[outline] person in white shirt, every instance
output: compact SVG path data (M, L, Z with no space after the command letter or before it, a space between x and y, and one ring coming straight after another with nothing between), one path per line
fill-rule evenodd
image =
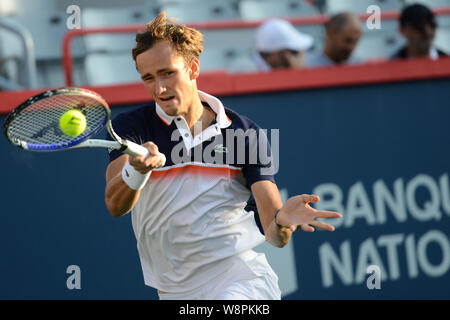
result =
M199 56L203 49L203 37L200 31L169 21L163 12L147 25L146 31L137 34L133 57L146 89L154 100L143 107L121 114L113 120L113 126L120 136L142 145L148 149L150 157L132 157L110 149L106 178L105 200L107 208L115 218L132 212L132 223L146 285L157 288L160 299L281 299L277 276L266 260L265 255L251 250L265 240L276 247L284 247L290 240L293 232L298 228L311 233L315 228L334 231L334 227L316 218L341 218L340 213L313 209L309 204L319 201L319 196L305 194L292 197L283 204L274 178L273 163L267 138L253 121L223 106L220 100L197 89L197 79L200 73ZM254 218L255 211L246 211L247 201L253 193L264 234L260 233ZM235 137L230 132L242 132L244 139L235 143ZM168 159L163 167L158 151ZM261 157L260 148L265 150Z
M258 27L255 34L255 50L248 57L238 57L232 64L230 68L232 72L246 72L269 71L279 69L300 69L304 67L304 56L305 52L311 49L314 43L313 37L307 34L300 32L289 22L282 19L274 18L268 20Z

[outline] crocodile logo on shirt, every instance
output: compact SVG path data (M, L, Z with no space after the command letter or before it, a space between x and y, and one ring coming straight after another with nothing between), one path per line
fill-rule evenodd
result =
M219 144L214 147L214 151L220 153L225 153L227 152L227 148L222 145L223 144Z

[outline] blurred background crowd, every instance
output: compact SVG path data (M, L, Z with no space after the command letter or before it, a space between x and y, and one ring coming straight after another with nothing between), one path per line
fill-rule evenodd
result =
M182 22L200 29L204 35L204 50L200 59L202 72L224 71L232 73L265 72L275 69L298 68L312 68L348 64L359 64L377 60L420 58L438 59L447 55L450 51L450 0L204 0L77 0L0 0L0 90L17 90L65 86L62 43L70 25L79 18L79 28L95 28L117 26L144 25L162 11ZM131 49L134 45L134 33L123 34L102 33L74 38L71 44L74 83L78 85L105 85L140 81L131 57ZM378 27L372 28L374 11L366 11L372 4L380 8L381 20ZM72 5L78 5L80 17L73 17L78 13L67 9Z

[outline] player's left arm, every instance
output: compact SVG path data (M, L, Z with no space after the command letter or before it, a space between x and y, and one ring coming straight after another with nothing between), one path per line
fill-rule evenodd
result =
M284 247L289 241L293 232L300 226L305 232L311 232L315 230L314 227L325 230L334 231L334 227L322 221L317 221L316 218L339 218L343 216L337 212L316 210L309 205L310 202L314 203L320 200L317 195L309 195L305 194L292 197L288 199L283 206L277 185L271 181L267 180L256 181L250 186L255 199L260 219L267 241L271 244L277 247ZM280 210L277 216L277 221L275 222L275 214L277 210Z

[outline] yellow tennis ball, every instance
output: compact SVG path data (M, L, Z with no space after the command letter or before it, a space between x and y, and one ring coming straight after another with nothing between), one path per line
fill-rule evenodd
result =
M66 112L60 117L59 124L60 128L64 134L69 135L67 136L75 137L79 135L85 131L86 127L86 118L83 113L78 110L73 109Z

